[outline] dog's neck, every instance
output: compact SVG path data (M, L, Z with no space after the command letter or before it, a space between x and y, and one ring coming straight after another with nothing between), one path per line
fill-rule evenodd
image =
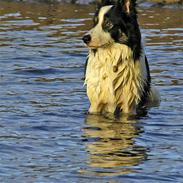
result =
M124 44L115 43L113 44L106 46L108 47L103 47L92 50L92 48L89 52L89 57L93 57L93 59L97 59L98 61L102 63L109 59L113 66L116 66L120 63L118 62L129 60L134 61L133 58L133 54L132 50L128 46Z

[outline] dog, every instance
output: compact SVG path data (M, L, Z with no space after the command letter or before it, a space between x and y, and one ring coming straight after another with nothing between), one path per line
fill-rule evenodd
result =
M149 104L159 104L159 95L155 88L151 86L151 81L150 70L141 39L141 35L137 19L136 3L135 0L120 0L116 1L104 0L98 4L98 7L93 20L94 24L93 27L82 39L89 49L89 53L87 58L85 72L85 83L87 87L87 93L90 103L89 113L111 113L115 114L120 113L125 113L136 114L137 110Z

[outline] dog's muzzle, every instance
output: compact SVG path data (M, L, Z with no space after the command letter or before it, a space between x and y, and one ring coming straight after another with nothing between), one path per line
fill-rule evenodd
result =
M89 35L85 35L82 39L85 44L89 44L91 40L91 36L88 34Z

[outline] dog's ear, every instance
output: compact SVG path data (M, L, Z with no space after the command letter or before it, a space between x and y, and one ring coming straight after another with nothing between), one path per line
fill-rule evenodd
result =
M117 0L96 0L96 10L99 11L101 7L109 5L113 5L117 3Z
M110 5L114 5L117 1L118 0L97 0L97 5L100 7Z
M118 6L122 7L123 12L127 14L128 15L133 14L131 13L136 13L136 0L118 0Z

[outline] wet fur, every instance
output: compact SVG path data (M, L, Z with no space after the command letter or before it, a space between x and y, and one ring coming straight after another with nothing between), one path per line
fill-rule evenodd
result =
M94 27L89 33L91 36L91 40L88 46L92 47L89 52L86 66L85 83L87 86L87 94L91 105L89 111L91 113L105 113L103 112L117 113L121 112L128 113L136 113L137 109L147 104L151 99L159 101L153 89L151 93L151 80L148 63L141 42L141 36L137 21L136 10L132 6L124 7L124 4L118 4L113 6L114 2L106 1L106 4L100 7L95 16ZM105 26L104 24L106 15L114 25L111 30L105 30ZM124 11L130 11L129 13Z

